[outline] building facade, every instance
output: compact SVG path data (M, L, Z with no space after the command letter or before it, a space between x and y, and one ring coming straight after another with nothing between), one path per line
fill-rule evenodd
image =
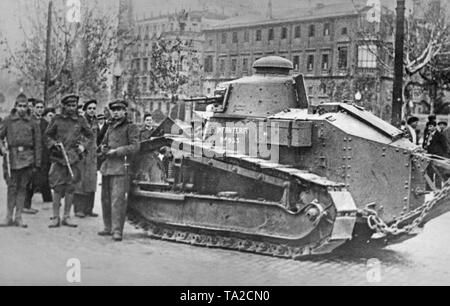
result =
M393 28L386 27L393 22L383 22L383 18L392 18L392 12L380 6L368 6L363 2L357 4L347 1L342 3L327 5L320 4L293 12L287 12L276 16L270 12L265 16L244 16L230 19L205 30L205 42L203 50L204 72L204 95L212 94L217 84L253 74L252 63L263 56L277 55L293 61L295 74L303 74L311 104L317 104L324 101L335 101L352 100L360 96L362 101L356 101L384 118L390 115L390 102L392 98L392 76L378 62L378 56L386 56L386 62L393 64L393 58L380 53L374 40L379 40L382 32L384 43L393 44Z
M202 92L202 75L201 62L204 39L203 30L226 17L206 11L182 11L166 15L144 18L135 21L133 29L135 38L127 49L124 58L124 62L127 77L124 85L129 99L136 101L140 113L159 111L166 115L170 113L175 101L186 97L195 96ZM176 44L180 45L178 54L165 54L171 59L165 64L170 65L176 62L174 66L176 73L181 78L183 77L186 83L171 91L157 86L152 73L152 61L156 61L153 53L155 42L165 43L163 49ZM167 51L159 49L162 53Z

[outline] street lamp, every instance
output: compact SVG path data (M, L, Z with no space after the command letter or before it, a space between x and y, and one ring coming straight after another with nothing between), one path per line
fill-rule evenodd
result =
M118 99L119 93L119 82L121 77L123 73L123 69L120 63L120 61L117 61L113 70L113 74L115 78L116 83L115 86L115 98Z

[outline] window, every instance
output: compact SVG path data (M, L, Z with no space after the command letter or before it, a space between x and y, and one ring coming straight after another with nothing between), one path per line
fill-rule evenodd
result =
M341 69L346 69L348 65L348 47L339 47L338 50L338 68Z
M362 46L358 46L358 67L363 68L376 68L377 66L377 56L376 58L377 51L377 47L374 45L366 45Z
M231 62L231 71L232 73L236 73L237 67L237 59L232 59Z
M298 71L300 66L300 56L296 55L298 56L294 56L293 59L294 70Z
M262 35L262 30L258 29L260 30L256 30L256 41L261 41Z
M309 71L313 71L314 67L314 55L308 55L307 60L307 70Z
M288 34L288 30L287 27L283 27L282 30L281 35L281 39L287 39Z
M222 33L222 35L221 40L222 44L226 44L227 42L227 33Z
M245 74L246 73L248 72L248 59L246 58L243 59L242 70Z
M301 36L301 28L300 26L296 26L295 29L295 38L300 38Z
M144 58L143 67L143 71L146 72L148 71L148 58L146 58L145 60Z
M341 35L347 35L348 32L347 27L343 27L341 30Z
M322 69L323 71L327 71L329 68L329 54L323 54L322 57Z
M326 83L322 82L320 85L320 91L321 95L327 95L327 87Z
M315 35L315 25L310 25L309 28L309 32L308 30L309 34L309 37L314 37Z
M249 42L249 31L245 31L244 34L244 42Z
M142 80L142 91L145 92L148 90L148 84L147 77L144 77Z
M209 41L209 46L211 47L213 45L213 41L211 38Z
M308 89L308 95L313 95L313 86L309 86Z
M270 28L268 32L268 40L271 41L274 39L274 29L272 28Z
M225 71L225 59L221 59L220 62L220 73L222 73L222 75Z
M205 72L209 73L213 72L213 56L207 56L205 59Z
M330 25L330 23L326 23L325 25L324 23L324 28L323 35L326 36L330 36L331 23Z
M238 43L238 34L237 32L233 32L232 37L232 42L234 43Z

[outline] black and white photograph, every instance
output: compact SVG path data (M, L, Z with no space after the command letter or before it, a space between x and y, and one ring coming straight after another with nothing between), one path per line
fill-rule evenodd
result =
M168 288L170 299L177 304L275 303L280 296L274 287L319 286L450 286L450 133L450 0L0 0L0 184L0 286L147 286Z

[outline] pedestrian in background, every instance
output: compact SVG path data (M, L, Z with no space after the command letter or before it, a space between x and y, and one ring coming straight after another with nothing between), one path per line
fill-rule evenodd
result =
M439 132L443 133L448 126L448 123L444 121L440 121L438 124L438 128Z
M98 215L93 212L95 201L95 194L97 187L97 146L98 124L96 116L97 106L97 100L90 100L84 104L83 108L84 116L87 122L88 127L93 132L93 138L87 141L86 153L83 159L80 163L81 179L79 183L77 184L75 192L74 201L75 214L78 218L91 217L98 217Z
M77 109L79 98L77 95L72 94L65 96L62 100L62 110L61 114L56 115L46 130L47 143L51 153L51 159L52 163L49 175L50 185L54 192L53 199L53 218L49 228L57 228L61 226L74 227L78 226L70 222L70 214L75 190L77 184L81 178L79 166L80 161L82 160L89 142L93 139L93 135L87 123L85 118L78 116ZM64 213L62 223L60 216L60 209L62 198L65 198Z
M4 175L7 185L7 213L6 222L0 226L15 226L24 228L28 226L23 223L22 212L25 204L26 188L32 179L33 173L37 171L41 165L41 147L42 141L39 127L35 121L31 116L31 112L28 107L27 97L21 93L16 100L15 107L9 116L5 118L0 125L0 154L5 157L4 166ZM6 149L2 141L5 141L8 147Z
M437 155L443 157L447 156L449 150L448 148L447 141L444 135L438 130L436 122L428 122L427 125L428 130L429 134L428 133L427 143L425 144L425 148L429 154Z
M424 130L423 135L423 143L422 145L424 149L426 149L425 146L427 145L430 132L429 129L429 123L436 123L436 117L435 115L431 115L428 117L428 121Z
M152 115L153 114L145 114L144 118L144 122L143 125L140 130L140 141L143 142L151 139L151 137L156 137L153 135L156 129Z
M47 107L49 108L46 108L43 114L43 117L47 123L48 124L50 123L56 114L56 112L55 108L51 107Z
M416 145L419 145L419 140L417 134L417 127L419 122L419 118L415 117L412 117L408 119L407 124L405 128L406 136L410 141Z
M101 236L113 236L113 241L122 241L127 208L127 196L129 189L130 168L128 164L134 154L138 152L140 148L138 127L127 119L127 110L128 104L126 101L118 100L109 104L112 115L111 121L107 132L103 140L101 148L106 157L101 167L102 179L102 205L104 226L104 230L98 233Z

